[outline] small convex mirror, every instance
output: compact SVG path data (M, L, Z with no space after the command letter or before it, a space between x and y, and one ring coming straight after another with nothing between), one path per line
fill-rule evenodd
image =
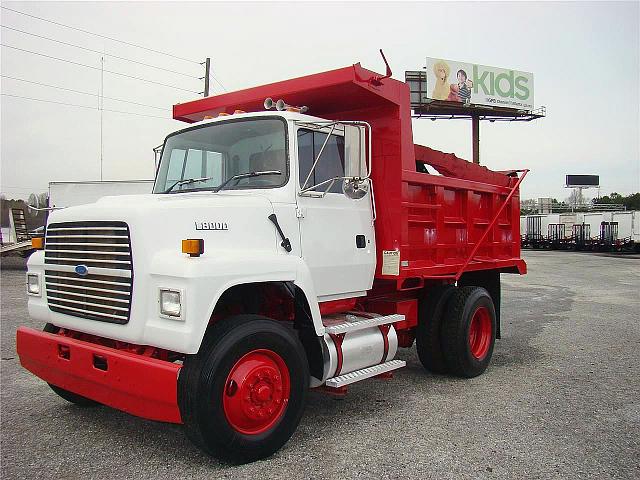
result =
M369 189L369 179L355 179L345 179L343 183L342 190L345 195L349 198L354 199L359 199L363 197L368 193Z

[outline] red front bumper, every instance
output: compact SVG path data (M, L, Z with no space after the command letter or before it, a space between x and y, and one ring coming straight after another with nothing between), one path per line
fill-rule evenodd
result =
M137 416L153 420L175 423L182 423L177 402L177 382L180 365L106 347L58 335L38 331L20 326L17 332L17 350L22 366L49 383L109 406Z

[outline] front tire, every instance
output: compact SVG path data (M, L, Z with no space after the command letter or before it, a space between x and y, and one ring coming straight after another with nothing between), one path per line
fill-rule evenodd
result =
M269 456L285 444L297 428L302 415L309 385L309 374L306 354L295 333L280 323L257 315L238 315L224 320L213 326L207 334L198 354L189 356L185 359L178 381L178 401L187 436L199 447L207 453L234 463L244 463Z
M475 377L483 373L489 365L494 347L496 332L496 316L493 301L485 288L469 286L457 289L447 304L447 309L442 328L442 345L445 362L450 373L457 376L469 378Z

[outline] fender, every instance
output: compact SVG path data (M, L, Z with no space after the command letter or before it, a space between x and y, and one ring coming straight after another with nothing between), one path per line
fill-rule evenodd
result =
M315 331L318 336L325 335L317 299L308 267L300 257L281 253L266 254L262 252L224 252L224 257L206 256L195 258L186 258L173 252L166 251L155 254L151 266L150 275L152 288L165 287L178 289L184 293L185 299L184 323L160 318L152 314L157 299L151 294L147 305L148 319L144 329L144 344L162 345L175 351L190 354L197 353L216 305L224 292L233 287L249 283L276 282L291 282L301 289L307 299L310 308ZM168 335L172 337L172 347L168 347Z

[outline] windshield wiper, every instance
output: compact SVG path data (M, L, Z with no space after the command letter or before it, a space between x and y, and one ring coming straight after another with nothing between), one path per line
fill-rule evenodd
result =
M212 179L215 177L203 177L201 178L195 178L179 180L174 183L167 189L162 193L169 193L178 185L183 185L207 181Z
M220 185L212 191L218 192L228 185L231 181L235 180L239 180L244 178L248 178L266 175L280 175L283 173L278 170L271 170L267 171L260 171L248 172L234 175L225 181Z

